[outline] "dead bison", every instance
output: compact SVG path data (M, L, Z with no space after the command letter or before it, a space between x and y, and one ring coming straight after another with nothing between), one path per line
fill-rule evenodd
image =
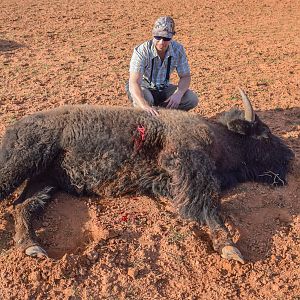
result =
M173 110L161 110L159 117L153 117L141 110L130 108L91 106L85 105L61 107L50 111L36 113L22 119L7 129L0 153L0 200L11 194L27 178L27 185L17 202L15 218L16 228L15 242L29 255L40 255L45 252L39 245L31 223L33 217L49 198L53 187L78 195L91 194L102 196L119 196L132 193L169 197L174 203L182 216L209 225L214 249L223 257L243 262L243 257L232 241L220 215L220 192L241 182L252 181L263 182L275 185L285 185L289 165L294 156L292 151L277 137L273 135L267 125L263 123L253 111L251 104L246 95L241 91L245 112L234 109L224 114L219 121L208 120L197 115ZM38 183L40 188L36 189Z

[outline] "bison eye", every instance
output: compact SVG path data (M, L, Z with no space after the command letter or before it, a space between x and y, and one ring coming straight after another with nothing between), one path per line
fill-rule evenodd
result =
M266 139L270 138L271 134L271 133L270 129L266 125L261 122L258 123L257 122L253 128L253 134L256 138L261 139Z

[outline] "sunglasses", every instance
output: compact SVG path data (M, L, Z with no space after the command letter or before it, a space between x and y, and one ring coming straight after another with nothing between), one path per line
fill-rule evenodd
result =
M163 37L159 36L154 36L155 39L159 41L160 40L162 39L164 41L171 41L172 38Z

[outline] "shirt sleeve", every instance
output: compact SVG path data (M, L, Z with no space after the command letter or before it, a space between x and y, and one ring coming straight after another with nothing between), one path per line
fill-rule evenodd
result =
M190 68L188 62L188 61L184 48L182 47L179 52L178 58L178 62L177 69L176 69L179 76L183 75L190 74Z
M143 74L145 69L146 63L146 58L142 50L143 49L138 49L141 47L136 47L133 52L132 58L131 58L129 71L132 72L138 72Z

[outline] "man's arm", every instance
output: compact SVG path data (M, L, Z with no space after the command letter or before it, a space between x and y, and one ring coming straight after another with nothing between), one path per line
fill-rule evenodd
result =
M178 87L176 92L180 94L181 96L181 98L188 89L189 89L191 81L191 75L189 74L184 75L180 76L180 78L178 83Z
M138 72L130 72L129 83L129 90L132 97L137 106L153 115L158 115L158 112L152 107L151 107L145 99L141 87L142 78L142 74Z
M174 109L178 108L179 105L184 94L189 88L191 81L191 75L189 74L184 74L186 75L181 75L179 80L177 89L174 94L169 97L165 102L169 102L168 103L166 107L169 108L174 108Z

